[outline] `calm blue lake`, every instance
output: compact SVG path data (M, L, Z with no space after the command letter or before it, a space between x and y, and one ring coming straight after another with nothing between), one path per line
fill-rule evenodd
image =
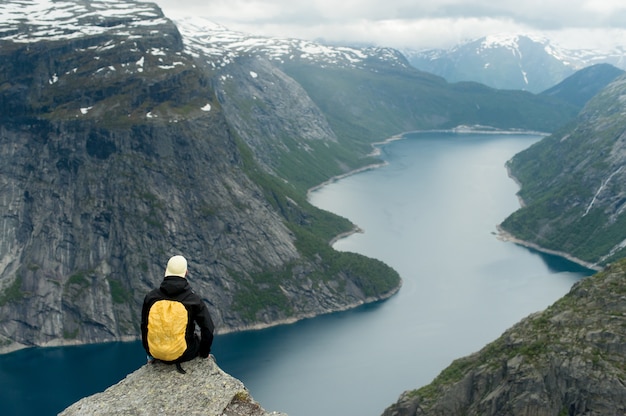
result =
M427 384L454 359L478 350L522 318L548 306L568 291L574 282L591 272L563 259L538 253L496 238L496 225L519 206L516 184L508 177L503 163L538 140L539 136L525 135L421 133L381 146L381 157L388 162L386 166L347 177L311 193L313 204L348 218L365 231L336 242L337 250L358 252L385 261L400 273L405 284L399 293L387 301L267 330L217 336L213 351L221 368L243 381L255 399L267 410L280 410L292 416L377 416L404 391ZM139 342L87 346L24 350L0 357L0 401L3 415L53 415L82 397L106 389L146 362Z

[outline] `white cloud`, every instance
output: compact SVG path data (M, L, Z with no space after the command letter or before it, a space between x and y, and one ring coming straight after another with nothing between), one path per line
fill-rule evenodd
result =
M594 14L598 14L602 16L609 16L619 11L626 10L626 3L622 0L588 0L583 2L582 7L583 11L588 11Z
M433 0L418 2L411 0L306 0L156 0L166 15L173 17L202 16L231 29L260 35L340 42L371 44L382 46L422 48L447 47L464 40L502 32L543 32L555 35L562 32L573 36L579 33L594 33L592 39L600 45L624 41L623 35L615 38L616 29L626 30L626 2L619 0L502 0ZM607 30L608 35L599 35Z

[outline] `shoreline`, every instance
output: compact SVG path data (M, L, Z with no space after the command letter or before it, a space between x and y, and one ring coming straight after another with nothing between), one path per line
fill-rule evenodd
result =
M466 126L462 125L449 129L417 130L400 133L389 137L381 141L371 143L373 150L365 156L372 157L381 155L381 147L395 141L405 140L407 135L425 133L443 133L466 134L518 134L547 136L547 133L541 132L522 130L503 130L491 128L487 126ZM384 161L368 165L337 175L331 177L325 181L308 189L306 193L306 199L310 204L310 194L328 185L336 182L340 180L356 174L386 166L389 162ZM355 224L353 229L339 234L331 239L328 244L332 247L338 241L357 233L364 233L364 230ZM509 176L512 179L520 186L520 184L514 176L510 172L508 165L505 165ZM521 205L524 206L523 200L518 196Z
M295 317L287 318L271 322L272 323L259 323L235 328L216 331L216 335L221 335L241 332L262 330L282 325L290 325L305 320L331 314L345 312L372 303L385 301L397 294L402 286L402 279L396 288L377 297L369 297L357 302L345 305L340 308L319 313L310 313Z
M310 203L310 194L326 186L353 175L386 166L389 162L381 161L383 162L366 165L341 174L330 177L329 179L308 189L306 193L306 200ZM402 134L394 135L382 141L370 143L374 150L365 156L372 157L380 155L380 147L392 142L405 139L404 135L405 133ZM337 241L338 241L357 233L363 233L365 231L348 219L353 225L352 230L340 233L331 239L328 243L331 248Z
M590 263L564 252L548 249L534 243L519 239L515 237L511 234L504 230L498 224L497 228L498 232L496 235L497 239L504 242L509 242L547 254L558 256L591 270L600 271L604 269L596 264Z
M352 230L347 231L339 234L331 239L329 243L331 247L338 241L345 238L357 233L364 233L364 230L359 227L355 225Z
M379 168L387 165L387 162L383 162L379 163L376 163L364 166L342 174L334 176L323 182L308 189L306 193L306 198L310 203L309 198L311 193L317 191L323 187L355 174ZM369 156L375 154L371 153Z
M548 133L535 131L519 130L503 130L491 128L487 126L465 126L461 125L454 128L446 129L418 130L408 131L391 136L381 141L371 143L373 150L365 156L374 157L381 154L380 147L395 141L405 140L407 135L413 134L430 133L443 133L466 134L498 134L535 135L546 136ZM381 162L368 165L337 175L331 177L325 181L308 189L306 193L307 201L311 193L325 186L333 183L341 179L366 171L382 167L388 164L385 160Z
M288 318L281 319L268 323L259 323L232 328L216 329L214 336L251 331L258 331L278 326L294 324L301 321L335 313L345 312L372 303L385 301L397 294L402 286L402 279L396 288L377 297L368 297L360 301L345 305L340 308L319 313L310 313ZM114 339L92 342L70 341L60 341L56 340L40 345L26 345L22 344L14 345L0 349L0 355L7 355L12 353L29 349L42 349L85 346L94 345L100 345L118 343L127 343L141 341L141 336L123 336L118 339Z
M604 269L596 264L590 263L569 254L565 252L547 249L537 244L526 241L518 238L506 231L499 225L496 225L497 231L496 238L504 242L509 242L544 253L561 257L588 269L598 271L604 270ZM507 176L513 180L518 186L521 191L522 186L521 182L513 175L508 160L505 165ZM525 208L526 204L522 197L520 196L518 191L516 195L521 208Z

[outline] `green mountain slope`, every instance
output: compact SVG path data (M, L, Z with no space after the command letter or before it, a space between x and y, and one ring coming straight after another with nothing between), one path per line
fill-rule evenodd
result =
M306 63L289 63L282 65L285 72L298 81L324 113L339 135L358 141L364 138L381 139L407 131L431 129L447 129L462 125L476 125L489 126L501 129L520 129L551 132L575 117L576 108L552 97L534 95L526 92L497 90L477 83L462 83L450 84L441 78L411 68L383 67L347 69L316 66Z
M621 76L603 90L590 101L579 115L576 122L554 134L514 157L508 164L511 173L521 184L520 196L526 205L506 219L501 225L502 229L518 238L547 249L568 253L587 262L602 265L626 255L626 141L626 102L622 99L626 93L626 77Z
M541 95L546 95L556 97L576 106L577 108L582 109L589 100L616 78L624 73L624 71L609 64L596 64L580 70L556 85L542 92Z

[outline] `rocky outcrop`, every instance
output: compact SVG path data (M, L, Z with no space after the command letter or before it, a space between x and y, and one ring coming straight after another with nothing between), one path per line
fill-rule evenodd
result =
M283 413L265 411L252 397L241 381L232 377L220 369L211 355L209 359L198 358L182 364L185 374L178 373L175 366L158 363L145 365L105 391L82 399L61 412L59 416L87 416L124 415L144 416L185 414L189 415L226 416L288 416Z
M236 65L229 66L224 72L230 76L220 77L218 95L230 125L236 127L238 133L254 153L259 163L272 172L280 172L281 159L276 155L285 154L288 158L291 152L289 143L283 140L287 137L297 137L301 142L300 146L311 146L310 142L319 142L326 146L337 141L337 137L320 110L300 85L267 60L261 57L239 58Z
M548 416L567 415L605 416L626 414L626 369L624 362L626 351L626 259L610 266L604 271L578 282L568 294L544 311L530 316L508 330L497 340L473 355L456 360L429 385L416 390L403 393L398 402L384 411L383 416L400 416L435 415L439 416L472 415Z

